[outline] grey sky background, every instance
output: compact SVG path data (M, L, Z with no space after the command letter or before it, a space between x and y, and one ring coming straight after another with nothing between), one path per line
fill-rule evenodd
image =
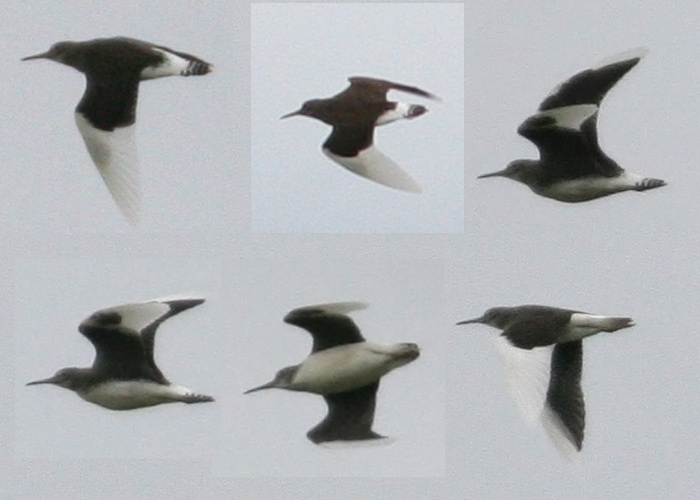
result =
M265 4L253 4L251 49L252 67L252 157L252 227L254 232L431 233L463 232L464 70L464 38L463 7L462 3L440 4L355 3ZM279 116L298 109L307 99L330 97L345 89L349 76L370 76L416 86L442 97L442 103L395 91L389 92L389 99L426 105L430 112L414 120L404 120L375 129L375 145L415 178L424 191L419 195L397 191L374 183L349 172L320 152L332 128L319 121L302 116L280 121Z
M465 237L450 249L446 267L448 307L454 321L479 316L488 306L532 303L568 307L600 314L632 316L638 326L612 334L601 334L584 341L583 388L587 405L587 423L583 451L572 465L559 456L540 427L527 428L510 398L494 342L498 331L482 326L452 328L449 349L447 428L451 438L447 457L451 497L468 490L473 498L689 498L697 492L700 437L695 430L700 401L698 390L700 344L696 332L698 285L698 216L697 187L700 180L697 166L698 102L695 84L698 6L694 3L576 2L495 2L469 4L466 15L466 134ZM603 149L629 171L666 180L669 185L650 193L625 193L581 205L567 205L536 196L521 184L501 179L475 180L476 175L503 168L511 159L536 157L537 150L515 130L558 82L612 54L637 46L648 46L651 52L608 95L599 114L599 136Z
M249 186L248 140L233 141L235 136L248 137L248 116L239 112L247 107L241 97L248 92L248 53L232 47L247 47L247 39L247 18L236 13L233 2L210 2L206 8L191 2L83 1L34 3L11 0L3 4L2 63L7 72L1 100L6 121L2 124L3 196L0 205L5 230L35 230L55 232L128 232L133 231L118 210L89 156L74 120L74 110L84 91L84 76L74 69L48 60L20 61L22 57L46 51L53 43L63 40L82 40L125 35L163 45L178 51L190 53L216 65L213 72L203 77L171 77L142 82L139 89L136 136L142 183L142 232L196 231L240 231L248 227Z
M250 92L250 7L233 3L127 2L4 3L1 8L5 84L0 91L3 113L0 154L4 165L0 203L3 304L11 304L0 317L6 333L0 340L2 394L14 394L14 406L2 408L1 496L13 499L174 498L434 499L439 498L693 498L697 489L700 342L697 337L699 177L696 158L698 102L695 90L698 5L692 2L498 2L466 3L464 85L451 92L458 68L448 76L416 58L395 71L369 67L372 73L427 88L445 99L419 120L382 127L377 140L383 150L429 187L453 186L430 173L458 171L431 163L439 151L420 147L420 131L439 134L457 167L463 152L440 132L454 117L464 119L465 235L249 235L251 162L255 208L257 166L295 174L288 190L338 186L355 199L354 212L330 228L302 216L273 230L424 231L404 221L403 203L372 213L393 193L344 172L319 152L329 128L310 120L277 120L309 98L328 96L342 89L349 74L366 71L362 64L294 75L285 94L276 85L268 113ZM216 64L216 71L204 78L168 78L141 86L137 131L143 175L153 183L145 188L144 231L134 231L123 221L90 162L71 115L84 87L81 74L51 62L20 63L19 58L45 50L55 41L125 34L193 53ZM281 322L285 313L295 306L331 300L366 300L372 306L353 315L368 339L380 342L416 341L424 349L421 358L389 375L380 388L375 429L397 439L388 447L345 450L318 449L303 436L326 413L321 398L279 391L243 396L241 391L270 379L278 368L303 360L311 342L304 332ZM514 131L559 81L607 56L643 44L651 53L607 96L598 121L603 148L629 171L667 180L668 186L646 193L625 193L577 206L539 198L522 185L502 179L475 180L518 157L535 157L536 149ZM454 322L480 315L488 306L538 303L635 318L637 327L588 339L584 344L583 387L588 410L584 449L574 464L559 456L540 427L527 428L510 398L493 340L498 332L483 326L455 327ZM156 343L157 360L170 380L218 397L214 405L171 405L123 414L103 410L58 387L23 387L27 381L47 376L62 367L90 365L93 348L77 331L78 322L97 308L187 291L206 295L208 302L164 323ZM394 54L402 54L415 35L439 45L442 31L422 12L385 24L395 35ZM258 163L248 144L259 117L271 130L280 149L263 151L271 161ZM255 85L267 73L283 80L290 61L261 59L252 69ZM292 199L313 215L339 205L303 194ZM293 43L285 34L305 20L291 9L286 28L269 34L277 46ZM298 158L282 169L282 142L292 139ZM459 194L445 199L444 228L450 226ZM465 90L469 100L463 112L449 100ZM376 199L359 201L364 189L377 190ZM296 185L305 178L320 181L312 186ZM312 475L389 477L319 478ZM399 149L417 147L404 158ZM268 230L253 218L255 231Z

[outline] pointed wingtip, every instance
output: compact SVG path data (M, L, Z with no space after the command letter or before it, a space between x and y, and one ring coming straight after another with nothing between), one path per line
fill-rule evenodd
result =
M603 58L593 65L591 69L599 69L609 65L636 59L641 60L649 53L649 49L642 46L626 50L616 54Z

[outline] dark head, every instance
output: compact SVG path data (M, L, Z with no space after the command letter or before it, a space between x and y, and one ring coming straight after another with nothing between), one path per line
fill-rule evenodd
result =
M22 58L22 61L45 58L71 66L75 66L77 54L73 49L78 45L78 42L66 41L56 43L46 52Z
M75 390L80 386L83 379L84 369L78 368L65 368L60 370L52 377L31 382L25 384L28 386L42 384L50 384L59 386L71 390Z
M299 110L286 114L279 118L282 119L294 116L306 116L320 119L320 112L319 110L323 107L322 103L326 101L322 99L313 99L305 102Z
M286 367L278 371L273 380L267 383L248 390L243 393L246 394L266 389L276 388L293 390L291 386L294 377L300 366L301 365L295 365Z
M494 307L489 309L480 317L468 320L458 322L457 325L461 325L475 323L485 324L496 328L503 329L505 328L511 320L511 312L512 308L506 307Z
M539 162L535 160L519 159L510 162L505 169L490 173L480 175L476 178L503 177L508 178L528 185L531 184L536 177L539 170Z

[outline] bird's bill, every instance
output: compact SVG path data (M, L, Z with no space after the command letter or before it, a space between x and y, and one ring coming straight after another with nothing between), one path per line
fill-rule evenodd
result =
M494 172L480 175L477 177L478 179L485 178L503 176L505 175L505 170L502 170Z
M283 119L294 116L298 116L302 114L301 109L295 111L284 115L279 118L282 119Z
M56 376L45 379L38 380L26 383L26 387L27 386L42 384L54 384L56 381Z
M23 61L35 59L46 58L48 58L48 52L43 52L45 53L42 53L30 56L25 57L21 59Z
M256 392L262 390L274 388L276 387L276 383L274 380L264 384L248 390L244 392L244 394L248 394L254 392Z
M483 321L483 316L481 317L475 318L458 322L456 325L460 325L478 323L482 323Z

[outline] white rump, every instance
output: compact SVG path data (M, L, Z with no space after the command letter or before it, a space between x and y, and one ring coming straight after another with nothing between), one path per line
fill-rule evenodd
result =
M410 109L411 105L401 102L397 102L395 108L391 110L385 112L377 118L376 123L377 126L384 125L392 122L397 120L406 118Z
M153 79L163 77L180 75L187 70L191 62L191 61L178 55L153 46L152 50L162 53L165 57L165 61L157 66L151 66L142 70L141 75L141 79Z

